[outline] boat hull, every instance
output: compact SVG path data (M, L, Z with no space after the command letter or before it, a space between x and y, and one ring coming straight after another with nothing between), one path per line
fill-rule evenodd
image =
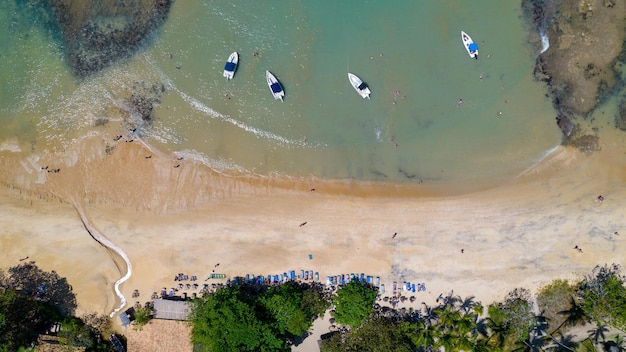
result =
M233 79L236 70L238 65L238 54L237 52L233 52L229 57L226 62L225 67L223 72L223 76L228 80Z
M282 101L285 95L284 90L282 86L278 80L270 71L266 71L266 79L269 87L272 94L276 100L280 100Z
M463 31L461 31L461 38L464 46L470 58L477 59L478 57L478 48L477 45L473 51L470 46L475 45L475 44L471 37L466 33Z
M350 83L357 92L363 99L368 98L369 100L371 92L368 86L364 84L362 80L357 76L351 73L348 73L348 78Z

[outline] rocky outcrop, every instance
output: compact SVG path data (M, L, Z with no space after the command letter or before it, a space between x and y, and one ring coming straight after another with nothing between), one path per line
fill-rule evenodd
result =
M538 26L550 23L547 33L552 46L537 59L537 77L548 82L555 106L559 112L569 115L588 115L612 90L618 82L618 76L614 69L615 62L624 48L626 9L626 1L598 0L581 0L557 2L528 0L524 3L533 5L558 4L559 8L550 21L543 18L541 9L530 12L537 15L532 19Z
M77 76L84 77L97 72L117 61L130 56L148 40L154 32L165 20L169 12L173 0L40 0L39 2L46 11L53 14L59 28L68 63L73 69Z

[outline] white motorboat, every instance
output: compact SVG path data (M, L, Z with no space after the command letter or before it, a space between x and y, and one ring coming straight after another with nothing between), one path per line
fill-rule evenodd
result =
M282 101L285 94L284 90L282 86L278 80L270 71L266 71L266 75L267 83L275 99L279 99Z
M463 31L461 31L461 36L463 44L469 55L472 58L478 59L478 46L472 39L468 34Z
M357 76L351 73L348 73L348 77L351 84L357 92L362 98L368 98L369 100L371 93L369 87Z
M229 57L225 65L223 75L225 78L229 80L233 78L238 64L238 54L237 52L233 52Z

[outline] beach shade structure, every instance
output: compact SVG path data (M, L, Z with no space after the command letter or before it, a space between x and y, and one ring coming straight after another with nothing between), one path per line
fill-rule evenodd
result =
M341 276L341 285L345 285L345 277L343 276Z
M299 278L302 279L304 279L304 270L300 270Z
M293 270L289 272L289 275L291 280L295 280L295 271Z
M285 281L289 280L289 277L286 271L285 273L284 271L283 275L285 279Z
M314 273L313 270L309 270L309 277L312 281L314 277Z
M412 283L408 282L406 284L406 290L409 291L411 290L411 284Z
M309 272L307 271L305 271L304 276L304 280L308 280L309 278Z
M331 286L332 284L332 280L331 276L327 276L326 283L327 286Z
M128 313L124 312L120 313L119 316L122 326L122 327L126 327L126 326L131 324L131 321L129 316Z
M385 285L383 284L381 285L380 286L380 290L381 294L384 294L385 292Z
M378 276L376 277L375 286L378 287L380 286L380 277Z
M392 289L393 287L393 293L394 295L397 291L397 283L395 280L393 283Z
M313 255L312 254L308 254L309 260L312 260L313 259Z
M414 294L416 291L416 285L414 284L412 284L411 289L411 290Z
M366 274L362 273L360 275L360 281L363 282L365 281L365 275Z
M372 278L373 280L372 276L369 276L369 274L366 278L366 283L371 284L372 284Z
M274 275L273 280L275 282L279 282L279 276L278 275Z
M319 282L319 272L315 272L314 277L314 281Z

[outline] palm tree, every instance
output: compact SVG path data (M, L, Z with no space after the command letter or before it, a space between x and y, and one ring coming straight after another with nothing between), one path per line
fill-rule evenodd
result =
M531 352L543 351L544 337L533 334L529 334L528 338L517 343L521 346L513 350L514 352L518 351Z
M603 344L604 346L604 350L609 351L614 347L619 351L624 351L625 342L624 337L620 335L616 335L613 340L607 341Z
M490 334L486 342L489 345L493 347L500 348L504 346L507 337L508 329L504 321L501 310L491 305L488 309L488 316L486 319L486 324Z
M605 335L605 332L608 332L608 328L604 325L601 323L597 323L596 327L593 329L588 330L590 340L592 337L593 339L593 344L595 349L598 350L598 341L601 337L603 343L604 342L606 341Z
M422 315L422 319L426 325L431 325L437 321L438 317L437 310L427 305L423 302L424 306L425 306L424 310L424 314Z
M460 305L459 308L466 314L470 312L470 311L479 303L475 302L475 296L469 296L464 299L460 301Z
M440 330L435 326L431 324L425 324L423 328L418 331L417 338L417 345L427 349L431 347L435 350L438 346L437 342L440 336Z
M559 340L555 339L552 335L549 335L553 342L557 345L554 351L564 351L575 352L578 345L579 344L574 341L573 340L575 336L570 334L566 335L559 334Z
M583 323L587 322L589 319L587 315L583 309L578 303L573 296L570 299L570 308L567 310L558 312L557 314L562 315L567 315L566 319L556 328L552 332L552 334L560 330L561 327L566 326L574 326Z

